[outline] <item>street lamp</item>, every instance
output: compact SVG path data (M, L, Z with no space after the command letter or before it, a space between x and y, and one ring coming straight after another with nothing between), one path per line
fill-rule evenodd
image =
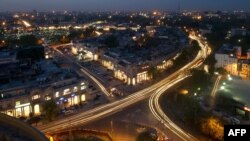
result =
M225 89L225 86L221 86L220 89L223 90Z

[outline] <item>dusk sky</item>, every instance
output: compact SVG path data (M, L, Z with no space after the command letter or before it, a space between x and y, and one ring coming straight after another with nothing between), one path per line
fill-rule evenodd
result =
M123 10L130 10L134 11L145 10L153 10L157 9L164 10L177 10L178 6L178 0L0 0L0 11L19 11L36 10L40 11L63 10L70 10L89 11L87 10L94 11L102 11ZM246 10L250 11L250 0L181 0L181 8L187 10Z

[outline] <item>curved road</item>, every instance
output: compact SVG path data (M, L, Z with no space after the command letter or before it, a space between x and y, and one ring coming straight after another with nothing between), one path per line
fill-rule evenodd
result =
M149 107L152 113L158 121L160 121L163 125L174 133L183 140L186 141L197 141L197 139L188 133L184 131L174 123L171 120L163 111L159 103L159 99L162 94L164 94L164 92L177 83L183 80L189 76L185 75L180 78L175 79L175 81L169 85L167 84L157 90L150 98L149 103ZM202 44L201 39L195 36L190 36L191 39L196 40L197 40L202 49L197 56L195 60L196 60L200 57L204 58L208 57L206 56L211 53L211 49L206 45ZM199 62L191 68L195 67L199 67L203 62Z
M49 123L45 125L38 127L38 129L45 133L50 133L69 128L81 125L107 116L116 113L120 111L128 106L138 102L151 96L152 94L155 95L163 92L164 89L166 89L180 81L186 77L188 76L184 75L186 70L199 66L202 62L200 60L204 58L204 52L203 50L199 52L194 60L183 67L179 70L157 83L149 87L134 93L123 99L104 105L98 107L91 110L86 111L86 112L75 115ZM179 129L175 126L171 126L171 130L173 127L173 132L176 131L174 132L185 133ZM189 136L186 137L182 137L183 139L188 138L193 138ZM161 119L167 119L164 115ZM173 123L169 122L169 125L173 125ZM157 103L154 99L154 101L157 106ZM154 92L157 90L156 94Z

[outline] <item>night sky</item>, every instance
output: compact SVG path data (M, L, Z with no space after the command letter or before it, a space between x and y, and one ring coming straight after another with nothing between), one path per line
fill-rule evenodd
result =
M0 11L21 11L36 10L41 11L64 10L88 11L115 11L113 10L125 11L132 10L130 11L149 10L178 10L178 4L179 0L0 0ZM181 9L184 10L245 10L250 11L250 0L181 0Z

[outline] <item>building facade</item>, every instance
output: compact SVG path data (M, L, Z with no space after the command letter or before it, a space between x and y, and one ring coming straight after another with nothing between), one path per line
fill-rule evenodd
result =
M18 117L28 117L31 113L35 115L40 115L42 111L42 106L45 101L52 100L52 99L57 103L60 108L63 108L73 106L81 103L85 103L88 100L89 96L88 91L87 93L88 83L84 80L79 80L75 78L69 78L71 79L67 79L44 85L34 85L19 87L3 90L0 91L1 96L0 103L0 110L1 112L11 116Z

